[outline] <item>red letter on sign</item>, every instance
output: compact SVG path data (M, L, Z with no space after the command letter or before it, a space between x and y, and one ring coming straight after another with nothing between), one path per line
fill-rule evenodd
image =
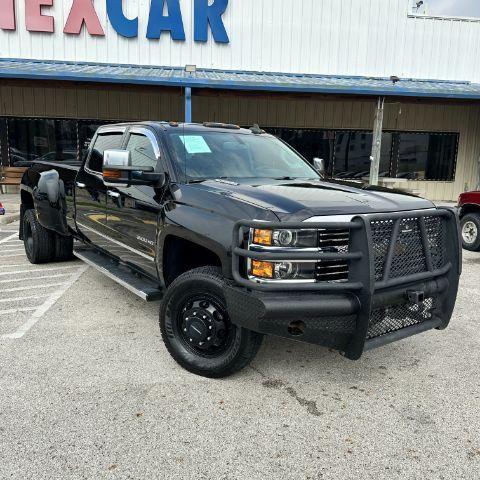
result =
M78 35L80 32L84 22L90 35L96 35L105 36L104 32L97 15L92 0L74 0L64 29L64 33L74 34Z
M0 0L0 28L7 30L15 30L16 28L15 19L15 15L14 0Z
M52 16L48 16L42 15L42 6L53 6L53 0L25 0L25 5L26 27L28 31L47 32L54 32L54 20Z

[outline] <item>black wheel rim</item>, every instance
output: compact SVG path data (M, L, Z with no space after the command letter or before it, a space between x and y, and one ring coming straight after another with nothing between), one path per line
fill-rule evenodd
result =
M30 222L26 221L24 224L23 234L24 236L24 241L26 252L29 256L32 254L33 248L33 236L31 227Z
M232 344L235 336L235 328L230 319L223 301L215 296L208 294L193 294L184 299L178 312L175 326L179 337L186 348L194 354L204 357L213 358L218 357L228 351Z

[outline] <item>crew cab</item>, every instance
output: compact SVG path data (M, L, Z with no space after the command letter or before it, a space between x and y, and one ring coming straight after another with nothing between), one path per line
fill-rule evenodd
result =
M475 251L480 251L480 191L474 191L472 192L467 192L460 195L458 205L460 211L461 227L463 246L466 250Z
M73 255L96 268L147 301L160 301L160 325L164 343L175 360L187 370L206 377L225 377L245 367L258 352L264 335L268 334L330 347L355 361L364 351L432 329L443 330L449 325L456 298L462 263L457 209L437 208L427 200L390 190L327 180L287 144L256 127L247 129L225 124L181 124L170 122L147 122L104 126L97 131L83 161L37 162L22 177L20 238L24 240L26 254L32 263L68 260Z

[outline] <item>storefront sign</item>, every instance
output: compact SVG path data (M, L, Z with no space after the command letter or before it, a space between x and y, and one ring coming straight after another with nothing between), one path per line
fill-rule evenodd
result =
M162 32L169 32L173 40L180 41L186 41L182 12L179 0L151 0L146 37L150 39L159 39ZM229 38L224 25L222 17L228 6L228 0L216 0L210 5L208 0L194 0L194 42L206 42L208 38L208 31L210 27L215 43L229 43ZM104 28L101 23L94 6L93 0L74 0L63 30L64 34L79 35L84 25L90 35L105 36ZM54 0L17 0L25 2L25 26L28 31L53 33L55 28L55 18L48 14L47 8L53 6ZM114 29L119 35L129 38L137 38L139 33L138 18L130 19L123 14L122 0L106 0L106 5L108 17ZM0 0L0 28L6 30L16 30L15 5L15 0ZM168 10L168 15L163 15L165 4Z

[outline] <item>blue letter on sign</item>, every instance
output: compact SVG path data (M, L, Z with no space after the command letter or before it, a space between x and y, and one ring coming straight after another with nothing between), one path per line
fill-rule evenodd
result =
M214 0L213 4L209 6L208 0L195 0L194 38L196 42L207 42L208 38L208 26L210 25L215 42L220 43L229 43L229 38L223 22L222 17L228 5L228 0Z
M159 39L162 31L170 31L173 40L184 41L186 40L179 0L167 0L168 12L168 16L163 16L164 4L165 0L152 0L151 4L149 20L147 30L147 38L152 39Z
M107 0L106 7L107 5L107 13L110 21L114 29L122 36L130 38L138 36L138 18L133 19L129 19L124 16L122 6L122 0Z

